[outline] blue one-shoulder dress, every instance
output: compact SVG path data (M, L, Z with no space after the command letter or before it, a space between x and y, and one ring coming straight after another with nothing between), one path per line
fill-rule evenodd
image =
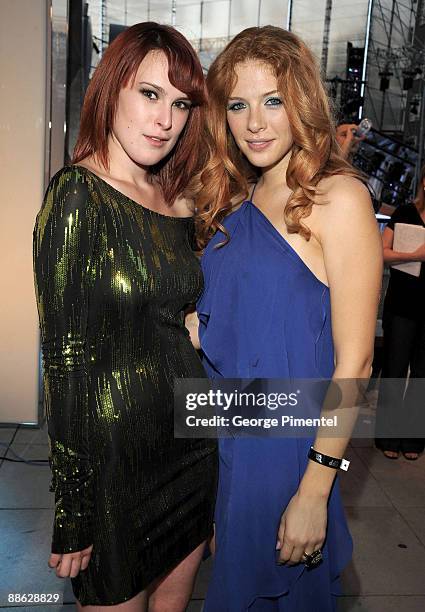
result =
M210 378L331 378L334 370L334 355L331 329L329 288L316 277L263 213L250 201L245 201L224 223L231 239L224 247L214 248L226 238L220 231L211 240L202 259L205 287L197 308L200 321L200 336L206 370ZM307 570L302 563L291 567L278 564L275 549L281 514L297 490L308 462L307 454L312 438L224 438L219 441L220 457L219 489L215 515L216 527L216 554L203 612L328 612L336 609L336 595L340 594L339 575L352 556L352 541L347 527L337 477L329 499L327 536L322 551L324 559L320 566Z

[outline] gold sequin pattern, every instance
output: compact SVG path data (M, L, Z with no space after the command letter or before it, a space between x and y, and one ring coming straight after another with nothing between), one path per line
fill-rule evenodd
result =
M184 325L184 308L196 300L202 288L202 275L193 247L194 220L166 216L141 206L84 168L70 165L52 178L34 228L34 271L43 361L44 398L48 423L52 477L51 489L56 494L52 549L55 553L77 551L94 544L89 567L72 581L74 592L83 605L110 605L128 600L190 553L210 533L216 485L216 447L214 441L173 439L173 382L176 377L204 377L204 371Z

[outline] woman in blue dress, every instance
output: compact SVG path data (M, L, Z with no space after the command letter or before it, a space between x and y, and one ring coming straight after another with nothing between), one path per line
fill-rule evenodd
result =
M198 305L199 335L208 374L213 378L283 378L364 379L370 375L382 265L382 249L369 194L338 148L328 100L313 56L298 37L279 28L268 26L241 31L212 64L207 79L210 98L209 130L209 157L203 170L198 201L200 243L207 245L202 261L206 287ZM342 459L348 440L348 434L338 438L287 438L231 437L220 439L220 477L215 519L216 530L214 564L204 612L335 611L339 573L351 558L352 543L344 516L335 469L307 458L311 444L320 454Z

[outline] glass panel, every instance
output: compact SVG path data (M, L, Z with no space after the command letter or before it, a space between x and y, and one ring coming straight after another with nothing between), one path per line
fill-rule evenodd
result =
M287 23L288 5L287 1L276 2L276 0L261 0L260 13L260 21L259 25L273 25L286 28Z
M231 4L230 19L230 32L231 36L234 36L242 30L246 28L258 25L259 0L232 0Z
M300 36L313 52L320 62L322 51L322 46L326 0L314 0L314 11L311 0L294 0L292 10L291 27L291 31Z
M229 0L219 0L209 1L205 0L203 4L203 11L202 26L203 38L210 38L227 37L229 32Z
M201 37L202 33L201 22L201 5L205 3L194 0L176 0L176 15L175 26L197 47L197 42Z
M354 47L364 47L365 41L365 32L367 21L367 16L368 0L346 1L340 0L337 2L333 2L330 31L329 44L329 50L327 66L327 77L332 78L338 76L344 79L346 73L347 51L347 41L351 42Z

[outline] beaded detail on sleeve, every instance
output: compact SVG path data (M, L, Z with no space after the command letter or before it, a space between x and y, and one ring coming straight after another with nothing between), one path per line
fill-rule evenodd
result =
M91 527L93 504L91 483L93 472L90 462L90 445L88 437L88 377L86 337L91 263L98 228L99 204L97 194L87 177L74 168L64 168L52 180L47 190L41 210L37 216L33 237L34 272L36 296L40 323L43 366L44 399L48 424L50 454L49 459L52 472L51 491L55 493L55 515L52 546L52 552L63 553L81 550L91 545Z

